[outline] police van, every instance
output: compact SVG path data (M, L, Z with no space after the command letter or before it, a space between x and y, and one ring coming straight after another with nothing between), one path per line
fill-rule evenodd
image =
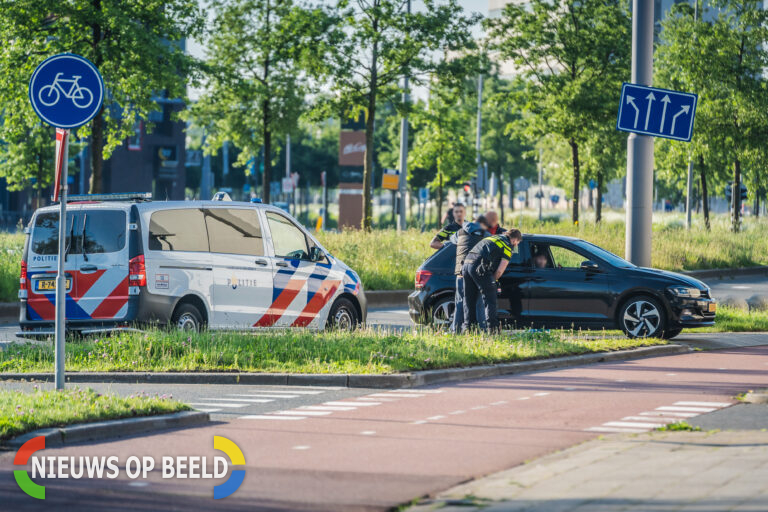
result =
M287 212L259 202L209 201L152 201L150 194L106 194L72 197L67 205L65 254L67 330L85 333L132 328L136 325L157 324L174 326L181 330L285 328L292 327L353 329L366 321L366 300L358 274L330 254ZM58 258L59 206L37 209L27 229L20 279L20 335L36 336L52 334L55 315L55 293Z

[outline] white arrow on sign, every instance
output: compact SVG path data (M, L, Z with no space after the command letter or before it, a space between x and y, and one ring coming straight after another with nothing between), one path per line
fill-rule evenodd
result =
M660 133L663 133L664 129L665 122L665 118L667 107L671 100L668 94L663 97L661 101L664 103L660 126Z
M674 135L676 120L680 115L684 113L686 114L688 113L690 109L690 105L684 105L686 106L682 106L680 111L673 116L672 121L671 129L670 133Z
M645 124L645 130L648 130L648 127L651 109L652 102L656 100L655 96L652 91L645 97L648 101Z
M626 104L631 104L634 108L636 112L635 115L634 127L636 130L638 121L639 115L639 109L635 103L634 100L635 99L633 96L627 95L626 100Z

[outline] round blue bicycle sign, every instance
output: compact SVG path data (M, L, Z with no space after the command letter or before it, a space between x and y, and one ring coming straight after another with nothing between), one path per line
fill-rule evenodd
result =
M50 57L44 61L35 69L29 84L29 97L34 110L43 121L55 127L67 129L76 128L90 121L100 110L104 96L104 83L99 71L89 60L74 54L65 53Z

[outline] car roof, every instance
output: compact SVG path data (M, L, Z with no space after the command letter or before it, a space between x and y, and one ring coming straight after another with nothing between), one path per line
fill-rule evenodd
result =
M256 203L240 201L217 201L183 200L181 201L148 201L144 202L128 201L81 201L68 203L68 209L88 209L92 208L101 209L127 209L131 206L135 206L141 211L153 211L165 209L192 208L230 207L251 208L261 208L286 213L281 209L273 205L261 203ZM60 205L58 204L51 205L39 208L36 212L48 212L53 211L58 212Z
M530 242L537 242L556 241L575 242L582 241L584 240L576 237L561 235L557 235L537 234L523 233L523 239Z

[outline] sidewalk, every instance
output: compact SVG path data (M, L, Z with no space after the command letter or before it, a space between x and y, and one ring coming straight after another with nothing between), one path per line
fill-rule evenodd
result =
M744 511L768 511L768 432L764 429L747 431L677 432L657 432L639 435L619 435L589 442L494 475L456 487L407 510L411 512L439 511L444 512L500 511L579 512Z

